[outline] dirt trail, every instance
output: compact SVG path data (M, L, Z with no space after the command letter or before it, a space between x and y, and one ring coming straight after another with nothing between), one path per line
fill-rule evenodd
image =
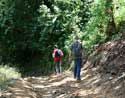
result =
M124 89L125 85L122 90L121 88L124 84L121 85L120 81L125 78L125 73L124 73L120 76L116 76L114 77L110 75L104 76L106 77L99 75L101 74L96 73L97 68L91 68L93 69L83 70L82 73L82 80L79 82L73 79L72 73L69 71L63 73L62 75L58 76L54 76L54 75L46 77L29 77L21 79L16 80L15 84L13 85L9 85L8 90L2 93L0 98L125 98L125 94L123 94L125 91ZM120 92L119 90L120 89Z

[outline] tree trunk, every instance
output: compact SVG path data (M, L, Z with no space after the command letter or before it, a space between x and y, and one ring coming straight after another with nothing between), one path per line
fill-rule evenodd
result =
M111 36L117 32L116 26L114 18L113 7L113 3L112 5L113 0L107 0L106 3L106 9L105 13L106 11L106 16L110 17L109 18L107 25L106 33L107 35L107 40L110 39Z

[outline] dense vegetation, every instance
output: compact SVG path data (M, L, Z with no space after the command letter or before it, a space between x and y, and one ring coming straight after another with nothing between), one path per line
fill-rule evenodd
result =
M83 46L84 46L86 51L86 55L90 53L94 48L96 44L104 43L106 41L115 39L120 33L125 31L120 29L120 25L125 21L124 17L125 17L125 0L1 0L0 3L0 59L0 63L7 64L9 63L11 66L15 66L19 68L23 72L39 73L40 74L48 73L52 68L53 62L52 64L52 59L51 55L53 48L54 44L58 44L61 49L63 50L64 54L64 60L63 65L64 67L69 66L67 62L68 54L70 45L73 40L74 35L79 35L82 41Z

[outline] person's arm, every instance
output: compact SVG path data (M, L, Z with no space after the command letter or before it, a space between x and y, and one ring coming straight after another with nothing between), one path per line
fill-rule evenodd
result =
M84 50L81 42L81 47L82 59L84 56Z
M73 52L73 43L70 47L69 53L68 56L68 61L70 64L73 59L72 50Z
M61 57L63 57L63 53L61 49L60 51Z

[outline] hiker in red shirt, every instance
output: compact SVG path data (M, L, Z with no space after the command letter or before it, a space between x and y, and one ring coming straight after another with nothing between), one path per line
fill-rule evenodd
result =
M54 68L55 74L60 74L61 72L61 61L63 54L63 52L59 49L58 48L57 44L56 46L55 44L54 49L52 55L53 56L54 64Z

